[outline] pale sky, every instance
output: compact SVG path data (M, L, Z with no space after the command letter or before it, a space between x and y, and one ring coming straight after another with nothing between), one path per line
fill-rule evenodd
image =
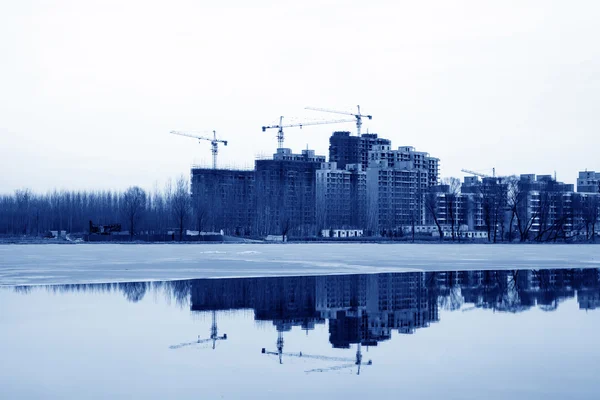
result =
M527 173L553 174L556 169L558 179L574 184L578 170L600 170L600 44L600 1L295 1L239 1L21 1L0 0L0 192L5 193L27 186L39 192L51 189L123 189L133 184L148 188L189 172L191 163L211 163L210 144L168 134L172 130L215 131L230 144L220 149L219 164L252 168L255 156L272 154L276 148L275 131L261 132L261 126L275 123L282 114L287 122L344 117L303 110L310 106L352 111L357 104L374 118L362 127L392 140L393 147L410 145L441 159L441 175L462 177L461 168L488 172L493 166L500 175ZM298 152L308 146L327 156L329 136L333 130L355 130L354 123L287 129L285 145Z

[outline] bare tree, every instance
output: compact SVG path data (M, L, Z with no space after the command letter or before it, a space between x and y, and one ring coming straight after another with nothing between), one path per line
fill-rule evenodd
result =
M191 212L191 199L189 191L189 182L183 175L177 179L171 202L171 211L176 222L179 233L179 241L182 241L183 237L183 233L185 226L188 222Z
M138 223L141 219L146 207L146 194L144 190L137 186L133 186L126 190L122 197L122 212L128 224L131 239L135 233L135 229Z
M573 199L573 209L575 224L574 228L585 233L585 239L590 241L595 242L595 236L596 226L599 221L600 215L600 197L595 194L583 194L577 193Z
M539 208L528 211L528 197L529 195L527 187L520 181L518 177L510 177L506 180L508 187L507 205L511 213L511 231L509 235L510 240L512 240L512 226L514 224L519 235L520 242L526 242L529 238L531 229L538 216Z
M589 228L587 229L588 235L588 239L595 243L596 231L596 225L599 221L600 217L600 197L596 196L590 196L588 201L584 210L584 220Z
M419 215L419 211L414 203L411 207L410 214L411 235L411 242L414 243L415 241L415 226L418 221Z
M516 217L515 209L517 208L515 204L519 196L516 192L519 191L518 182L518 178L515 176L511 176L504 179L507 186L507 206L510 211L510 218L508 226L508 241L511 242L513 241L514 226L514 222Z
M29 222L30 216L29 214L32 197L32 192L28 189L21 190L17 190L15 193L15 197L17 209L17 213L18 229L20 234L26 235L29 230Z
M430 190L424 194L425 199L424 200L424 204L426 212L430 215L438 230L440 241L444 241L444 233L441 224L439 220L439 214L438 195L431 187Z
M193 199L193 209L197 228L199 232L203 231L204 226L206 225L207 215L207 206L205 200L200 196L195 196Z
M280 225L280 229L282 236L282 241L286 243L288 236L288 234L292 227L292 219L288 216L287 216L285 212L281 213Z
M457 208L458 204L458 198L460 194L460 181L458 178L450 177L449 178L445 178L442 182L443 185L447 185L448 189L444 197L446 203L447 217L449 224L450 222L451 230L452 241L456 241L457 235L460 241L460 236L458 232L458 212Z
M500 225L501 233L500 231L501 240L504 240L504 227L503 214L507 206L507 199L508 193L507 188L509 185L506 178L485 178L481 186L481 195L483 219L487 229L488 235L488 241L497 242L498 231Z

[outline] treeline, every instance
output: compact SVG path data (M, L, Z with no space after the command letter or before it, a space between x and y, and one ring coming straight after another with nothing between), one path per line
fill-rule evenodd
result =
M580 239L595 241L597 227L600 222L600 193L579 193L568 190L566 185L554 180L532 182L513 176L489 179L480 185L472 187L470 191L465 189L456 178L450 178L443 181L440 187L432 187L425 195L425 210L438 229L440 240L450 236L452 240L460 240L459 227L463 225L474 225L487 231L489 241L494 242L514 241L525 242L531 241L540 242L566 241L576 237ZM443 230L448 227L449 232Z
M69 233L85 233L89 231L89 222L99 225L120 224L132 236L142 232L151 234L174 230L180 238L186 230L195 227L188 180L183 176L174 181L169 181L163 189L156 188L149 192L137 186L131 187L124 191L54 191L44 194L35 193L29 189L21 189L10 195L0 195L0 235L21 235L42 236L50 231L65 231Z
M291 229L302 228L301 237L316 237L321 231L318 218L315 224L302 224L297 211L305 212L302 197L290 212L284 205L276 209L261 208L256 211L238 186L228 185L237 190L227 195L213 187L208 188L209 196L197 196L193 202L188 178L182 177L147 192L136 185L124 191L53 191L42 195L27 189L18 190L9 195L0 195L0 236L42 236L51 231L65 231L69 233L86 233L90 231L90 220L96 225L120 224L131 237L138 234L161 235L172 230L180 241L187 230L223 230L232 235L257 236L277 233L286 236ZM514 176L485 180L481 185L463 186L457 178L444 179L443 184L418 193L405 213L393 212L403 217L377 226L376 206L369 203L364 211L367 217L366 234L386 237L410 235L415 239L415 225L424 224L435 227L440 240L460 241L464 234L464 227L473 227L479 231L486 230L489 242L539 242L581 240L595 241L597 227L600 222L600 194L578 193L570 191L564 184L553 181L527 181ZM279 226L271 227L264 222L275 215ZM317 217L320 202L316 199ZM266 191L261 191L260 199L265 197ZM210 202L203 201L204 197L210 198Z

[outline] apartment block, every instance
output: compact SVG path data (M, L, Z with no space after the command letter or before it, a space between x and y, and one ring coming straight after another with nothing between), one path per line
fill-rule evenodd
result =
M518 212L522 219L524 218L531 226L529 236L540 239L547 239L547 234L558 234L572 231L573 225L573 197L574 185L555 181L551 175L522 174L518 183L519 192L523 195L523 200L518 203Z
M201 168L191 168L191 185L192 205L195 211L196 219L195 223L201 231L223 231L228 234L237 235L249 235L252 230L255 217L255 199L254 170L228 170Z
M391 146L391 141L387 139L379 138L377 134L362 134L360 137L356 136L352 136L350 132L344 131L338 131L333 133L330 138L329 155L329 162L337 162L337 167L344 170L347 164L361 164L363 171L366 171L368 164L368 155L374 146L381 145Z
M577 192L584 193L600 193L600 172L590 171L580 171L577 181Z
M321 163L321 168L316 171L317 209L317 223L320 229L351 229L364 228L366 221L366 198L367 194L366 175L361 164L346 164L345 169L339 169L336 162Z
M368 167L382 169L388 168L400 170L415 169L427 172L427 186L434 186L438 184L439 178L439 159L429 155L429 153L416 151L414 147L410 146L401 146L396 150L392 150L389 144L374 145L368 156Z
M369 153L369 166L367 173L368 210L367 215L369 229L378 232L394 230L404 225L424 225L426 215L423 202L424 195L430 186L435 186L438 181L438 159L430 156L423 152L417 152L411 147L401 147L396 150L391 150L390 145L375 145Z
M257 207L256 218L257 233L261 235L269 234L307 236L316 235L316 172L325 161L325 156L316 156L314 150L304 150L299 154L292 153L290 149L282 148L275 153L272 159L260 159L255 161L255 186L257 195L256 202Z

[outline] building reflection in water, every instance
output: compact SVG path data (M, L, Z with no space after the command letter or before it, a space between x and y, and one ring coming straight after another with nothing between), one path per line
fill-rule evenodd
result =
M253 309L256 320L273 322L279 332L286 332L296 325L308 331L328 320L330 344L337 348L348 348L353 344L372 346L391 338L392 331L408 335L439 321L439 309L451 310L481 308L501 312L521 312L536 306L547 311L555 310L562 301L577 296L580 309L594 309L600 306L600 275L598 269L545 269L541 270L494 270L398 273L304 277L218 279L190 280L190 309L198 311Z
M272 322L278 333L275 352L263 348L264 353L278 354L281 363L282 355L310 357L321 357L304 354L289 354L284 352L284 333L297 326L308 332L328 320L329 341L334 348L356 348L356 358L334 360L362 365L361 346L377 346L379 342L390 340L393 331L403 334L410 334L439 321L439 309L454 310L488 309L497 312L519 313L536 306L546 311L553 311L566 299L576 297L581 310L592 310L600 307L600 269L544 269L540 270L493 270L397 273L321 276L217 279L205 279L165 282L70 285L47 286L48 290L59 292L86 291L121 291L128 301L139 302L150 290L162 290L179 305L189 306L193 312L211 312L213 317L210 338L198 338L214 343L227 337L218 335L215 312L225 310L252 309L255 320ZM27 293L32 289L28 287L16 287L17 291Z

